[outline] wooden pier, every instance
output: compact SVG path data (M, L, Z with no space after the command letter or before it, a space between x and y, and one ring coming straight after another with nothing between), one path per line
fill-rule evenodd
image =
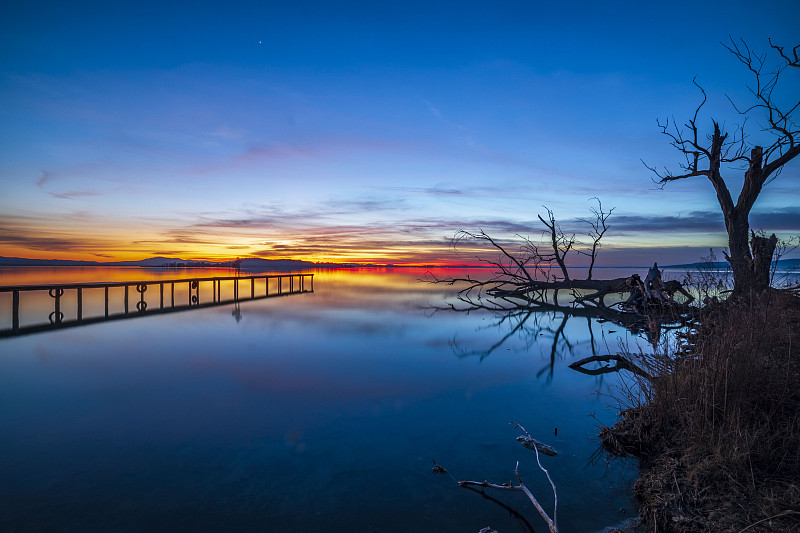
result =
M0 286L0 293L12 293L11 328L0 329L0 337L14 336L107 321L202 308L302 293L313 292L313 274L286 274L193 278L145 281ZM20 325L20 304L25 294L46 291L52 300L47 322L30 325ZM104 313L84 316L84 300L88 293L104 292ZM123 287L123 312L110 313L109 289ZM76 302L74 318L65 319L63 300L67 295L74 295ZM201 302L201 286L211 289L211 298ZM159 293L157 302L148 302L145 296L149 291ZM176 300L176 286L178 286L180 295ZM263 287L261 283L257 292L257 282L263 280ZM271 279L274 288L270 292Z

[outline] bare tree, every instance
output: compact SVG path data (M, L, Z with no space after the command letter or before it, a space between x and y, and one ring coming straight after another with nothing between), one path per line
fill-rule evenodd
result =
M755 85L747 86L755 102L745 109L734 105L735 110L744 117L743 123L730 137L728 132L723 132L717 120L711 119L712 134L702 135L697 122L699 113L707 100L706 93L698 83L694 82L702 93L702 100L691 119L680 128L674 120L658 124L663 134L669 137L671 145L684 155L685 161L676 173L666 170L661 172L649 166L662 186L669 182L697 176L706 176L713 186L724 217L728 238L728 251L725 257L730 263L734 278L734 294L744 294L768 289L770 281L770 266L778 238L773 234L769 238L750 231L749 214L764 185L778 176L785 165L800 154L800 130L794 116L800 106L797 91L790 95L788 103L780 102L776 89L788 70L800 67L800 44L787 53L783 47L769 43L778 64L773 70L767 64L767 53L759 55L753 52L744 41L737 42L731 38L730 45L723 44L752 74ZM733 167L744 171L744 183L735 204L721 172L723 166ZM748 118L755 118L760 125L762 133L773 141L769 146L749 143L745 127Z

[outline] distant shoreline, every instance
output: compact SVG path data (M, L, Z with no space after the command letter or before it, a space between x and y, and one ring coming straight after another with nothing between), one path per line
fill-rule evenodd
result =
M238 260L232 260L219 262L196 260L186 260L178 258L157 257L134 261L119 261L109 262L54 259L35 259L0 256L0 267L134 267L154 269L187 269L222 268L246 270L277 269L304 269L321 268L325 269L348 268L473 268L485 269L493 266L484 264L474 265L467 264L451 265L417 264L411 265L361 263L316 263L302 260L247 258ZM695 270L699 268L710 270L725 270L729 265L725 262L698 262L689 264L659 265L660 269L681 270ZM781 270L790 269L800 269L800 259L783 259L778 261L776 266ZM595 265L594 269L647 269L650 265L619 265L605 266ZM570 265L569 268L580 269L589 269L588 265Z

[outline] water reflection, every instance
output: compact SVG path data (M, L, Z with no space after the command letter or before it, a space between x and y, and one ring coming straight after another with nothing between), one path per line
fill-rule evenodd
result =
M496 317L488 312L432 314L425 310L452 297L451 290L418 282L425 271L315 271L314 292L299 297L247 301L177 313L0 339L0 471L0 529L32 531L99 530L286 531L477 531L490 524L499 531L519 531L519 522L505 510L431 474L432 457L465 479L508 479L518 459L521 473L545 499L550 490L546 480L540 480L533 453L516 442L508 421L517 419L536 436L554 435L546 440L560 452L546 464L559 488L559 515L563 531L596 531L635 512L629 489L634 472L623 463L586 465L595 448L596 423L611 424L616 414L595 391L610 392L616 376L588 377L567 369L571 351L565 347L551 364L552 340L510 338L489 357L454 357L452 339L467 351L497 343ZM591 349L584 321L569 319L561 329L559 347L568 339L575 355ZM592 321L595 338L611 343L626 332ZM542 318L541 325L557 333L563 317ZM537 517L520 506L520 511L538 529ZM520 503L497 497L513 508Z
M481 345L471 338L462 339L454 336L450 341L450 346L458 358L475 357L482 361L498 351L508 350L538 352L548 362L536 372L536 378L545 377L548 381L552 380L557 361L567 358L598 356L598 349L615 351L629 347L641 340L646 340L650 352L661 340L661 327L653 327L643 332L638 326L622 329L618 320L613 321L602 318L605 314L596 314L594 309L570 308L565 307L558 311L544 311L537 309L518 309L492 313L492 317L480 328L488 332L496 332L491 343ZM438 313L447 310L467 313L474 312L475 308L461 309L446 307L433 310ZM607 372L583 372L592 375L599 375ZM599 329L599 336L594 331Z

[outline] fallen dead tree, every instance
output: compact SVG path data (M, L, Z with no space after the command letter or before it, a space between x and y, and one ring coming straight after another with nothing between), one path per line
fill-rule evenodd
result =
M598 208L592 210L595 216L589 235L591 243L580 243L574 234L567 235L556 221L552 211L546 208L547 217L538 216L545 228L539 242L518 235L522 245L514 252L509 245L480 230L474 232L462 230L453 238L453 245L456 249L466 241L473 241L478 245L494 250L495 258L477 257L481 263L491 268L491 275L479 279L471 276L443 278L431 277L431 282L460 286L457 296L460 306L450 305L453 310L481 309L505 312L523 310L564 312L609 320L635 332L660 330L665 325L685 322L695 310L690 306L695 298L676 280L664 280L656 263L643 280L637 273L624 278L604 279L592 279L593 270L603 237L609 228L607 221L611 211L605 212L598 200ZM575 279L570 273L566 261L569 254L587 255L590 259L586 279Z

